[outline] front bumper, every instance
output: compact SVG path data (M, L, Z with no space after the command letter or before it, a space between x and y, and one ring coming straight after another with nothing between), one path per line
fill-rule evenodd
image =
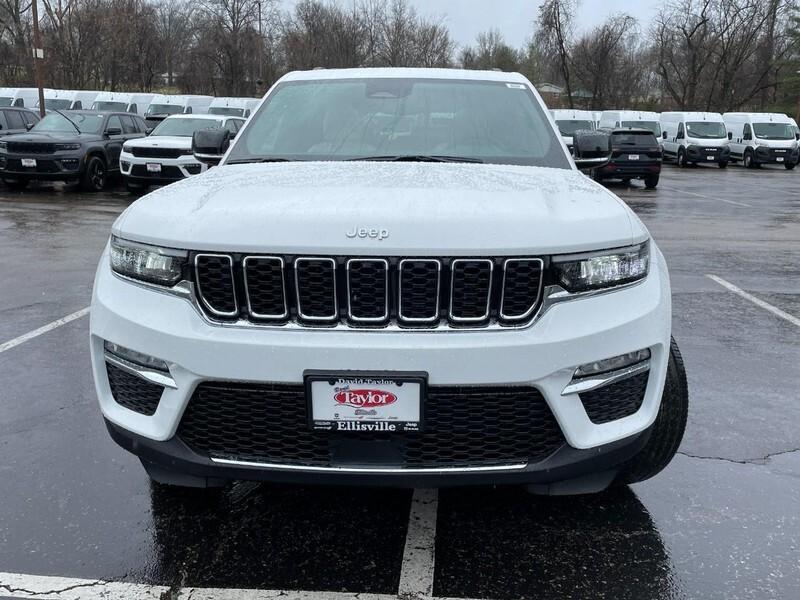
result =
M650 176L659 175L661 171L661 161L630 161L614 159L598 170L603 177L621 177L642 178Z
M764 146L756 146L753 160L758 164L796 164L800 158L800 154L797 148L772 148Z
M192 154L184 155L177 158L160 158L137 157L128 152L122 152L120 158L121 173L127 179L134 183L160 185L172 183L200 173L206 170L207 166L197 161ZM148 171L147 164L160 164L160 172Z
M38 154L24 155L13 153L0 153L0 176L38 180L53 180L58 181L71 180L80 178L85 164L83 155L69 152L62 152L54 154ZM21 159L36 159L36 167L22 167Z
M686 147L686 152L687 160L693 163L713 163L728 162L730 159L730 149L727 145L718 147L704 146L693 144Z
M561 302L548 307L529 327L511 330L423 331L260 328L211 325L189 300L123 280L109 270L107 252L101 259L94 290L91 317L91 358L101 410L118 442L148 461L204 477L291 480L309 478L313 480L394 482L401 485L427 478L430 484L440 485L445 479L461 482L535 482L575 476L581 470L559 472L557 468L581 464L589 470L609 466L584 462L589 457L603 455L617 448L617 442L631 451L631 444L652 425L659 408L669 351L671 312L669 283L664 258L653 244L651 271L644 281L617 291ZM541 392L562 431L566 445L546 460L517 467L478 471L377 472L354 465L356 473L339 468L311 469L218 463L190 451L175 434L197 385L207 381L302 383L305 370L427 372L430 386L533 386ZM651 349L650 373L641 407L633 414L604 424L592 423L577 393L561 395L578 365L645 348ZM149 416L124 408L113 399L106 370L103 339L166 360L176 389L165 388L154 414ZM609 461L619 463L617 453Z

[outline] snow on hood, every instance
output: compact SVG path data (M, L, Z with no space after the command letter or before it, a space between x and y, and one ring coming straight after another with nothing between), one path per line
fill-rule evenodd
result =
M127 239L177 248L225 251L290 253L410 255L447 255L561 253L629 245L647 238L647 231L622 201L578 171L534 167L453 163L359 162L266 163L224 166L155 191L136 201L122 214L113 227L114 234ZM387 230L384 239L346 235L360 229Z

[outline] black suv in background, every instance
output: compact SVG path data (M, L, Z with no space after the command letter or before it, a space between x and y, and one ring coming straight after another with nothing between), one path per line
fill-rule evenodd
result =
M26 133L30 127L39 122L40 118L38 114L28 109L12 107L2 107L0 110L0 137L4 137L13 134L22 133Z
M615 129L605 129L611 136L612 153L611 158L605 166L597 169L593 172L593 176L596 181L601 181L605 179L620 179L625 182L635 179L643 179L646 187L653 190L659 182L662 160L662 150L653 132L648 129L628 128L617 128Z
M0 178L11 188L22 189L32 180L78 181L83 191L101 191L105 186L110 174L119 173L119 158L124 141L146 136L147 126L140 116L128 113L88 111L70 111L69 113L55 112L49 114L36 124L29 132L7 136L0 141Z

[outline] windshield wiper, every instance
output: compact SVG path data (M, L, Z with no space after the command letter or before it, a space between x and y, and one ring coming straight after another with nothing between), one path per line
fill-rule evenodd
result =
M294 162L299 159L293 159L281 157L253 157L253 158L233 160L227 162L226 164L234 164L257 163L280 162Z
M457 163L484 163L479 158L470 157L443 155L387 155L385 156L367 156L348 159L348 161L376 161L399 162L434 162Z
M73 125L73 126L79 134L82 133L76 124L60 110L56 109L52 109L57 113L63 117Z

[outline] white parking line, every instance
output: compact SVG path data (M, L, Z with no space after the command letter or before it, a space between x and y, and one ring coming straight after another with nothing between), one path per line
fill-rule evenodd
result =
M410 511L407 534L401 569L398 596L402 598L430 598L433 593L433 583L435 560L435 543L436 523L438 504L438 491L434 489L416 489L413 494Z
M705 195L689 191L673 188L661 186L661 189L664 189L668 191L685 194L706 199L720 201L730 204L738 206L747 207L754 207L751 205L746 203L715 197Z
M794 316L752 295L722 278L712 274L706 274L707 277L734 293L744 298L775 315L799 327L800 327L800 318Z
M80 318L88 314L91 308L87 307L82 309L20 336L0 344L0 354L25 342L44 334L70 322Z

